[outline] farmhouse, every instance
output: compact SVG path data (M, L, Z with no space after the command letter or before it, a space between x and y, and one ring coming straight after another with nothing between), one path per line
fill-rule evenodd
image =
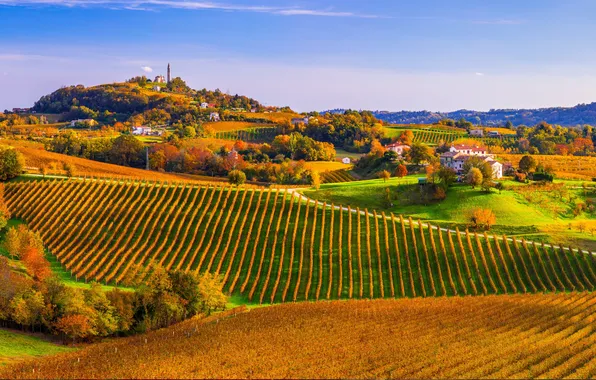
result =
M153 89L153 91L159 92L161 91L161 87L159 86L154 86Z
M88 127L92 127L98 124L98 122L93 119L75 119L77 120L72 120L70 123L70 127L74 127L78 125L84 125Z
M155 77L154 82L157 83L166 83L166 80L164 76L163 75L159 75Z
M487 137L497 138L501 136L500 133L501 132L495 131L489 131L487 135L489 136Z
M303 123L306 125L310 124L309 123L309 118L307 117L303 117L305 118L293 118L291 121L292 125L296 125L302 123Z
M151 127L141 126L139 127L133 127L132 134L135 135L147 135L151 134L152 130Z
M476 145L456 144L458 145L454 145L450 148L450 152L461 153L469 155L477 155L482 156L487 155L487 150L486 148Z
M473 149L462 148L462 151L454 151L452 146L451 151L441 154L440 159L441 165L453 169L456 173L463 174L464 166L466 161L473 156L481 158L491 166L493 173L493 178L500 179L503 175L503 165L494 159L494 155L488 154L486 153L486 149L482 148L485 153L481 154L477 153L477 147ZM465 152L471 152L469 153L463 153Z
M481 129L471 129L469 133L470 136L477 137L483 137L484 135L484 131Z
M209 118L210 121L214 121L216 122L220 121L220 116L218 112L211 112Z
M347 157L346 157L342 159L342 163L346 164L350 164L351 163L351 159Z
M393 144L386 145L385 148L390 151L396 152L399 156L403 156L404 152L405 152L410 149L410 146L408 145L397 143L391 143Z

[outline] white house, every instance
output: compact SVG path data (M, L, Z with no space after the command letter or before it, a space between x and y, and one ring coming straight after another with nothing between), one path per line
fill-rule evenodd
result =
M163 75L159 75L155 77L154 82L157 83L166 83L166 80L164 76Z
M484 135L484 131L481 129L471 129L469 133L470 136L477 137L483 137Z
M295 125L299 124L300 123L305 123L303 124L308 125L309 123L309 118L307 117L303 117L305 118L293 118L291 121L292 124Z
M218 112L211 112L209 118L210 121L214 121L216 122L220 121L220 116Z
M342 159L342 163L346 164L350 164L351 163L351 159L347 157L346 157Z
M152 130L151 127L141 126L139 127L133 127L132 134L135 135L150 135Z
M482 159L490 165L492 169L493 173L493 178L498 179L502 178L503 174L503 165L494 159L494 155L483 155L459 152L450 151L445 153L440 156L440 161L442 166L447 167L453 169L456 173L463 174L464 167L465 163L469 158L474 157L478 157Z
M203 109L207 109L209 105L207 102L204 102L200 104L200 108Z
M153 89L153 91L159 92L161 91L161 87L159 86L154 86Z
M499 131L489 131L487 135L489 136L487 137L497 138L501 136Z
M391 143L393 144L386 145L385 148L390 151L392 151L396 153L400 156L404 156L403 155L406 151L410 149L410 146L408 145L397 143Z
M459 145L454 145L450 148L450 152L467 154L468 155L487 155L487 149L483 147L476 145L475 146L463 144L457 144Z
M85 124L85 125L90 127L94 126L98 124L94 119L79 119L75 120L72 120L70 124L70 127L74 127L78 124Z

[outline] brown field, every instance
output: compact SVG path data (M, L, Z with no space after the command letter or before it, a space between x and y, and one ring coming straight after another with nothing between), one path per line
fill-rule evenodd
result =
M558 178L565 179L592 180L591 179L596 177L596 157L574 156L542 155L532 155L537 161L550 166L555 170ZM523 155L518 154L499 154L499 156L505 160L511 162L516 168Z
M207 321L190 320L169 328L142 335L89 346L80 351L19 363L0 370L0 377L13 378L350 378L557 378L565 377L587 378L596 376L596 335L594 331L594 314L596 306L596 293L563 293L557 294L406 299L402 300L346 301L286 304L223 316L218 321L216 316Z
M216 132L222 132L248 129L262 127L274 127L274 124L268 124L247 122L241 121L222 121L218 122L212 122L204 123L203 126L212 128Z

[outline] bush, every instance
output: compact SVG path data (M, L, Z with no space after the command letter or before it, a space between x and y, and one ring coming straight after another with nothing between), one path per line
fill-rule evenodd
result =
M475 208L472 212L470 219L472 223L474 228L483 227L487 230L490 230L491 226L496 223L496 217L491 209Z
M228 177L229 182L234 185L238 186L244 184L246 181L246 177L245 173L239 170L233 170L229 172Z
M552 174L541 172L535 172L537 173L533 173L532 178L535 181L542 181L553 182L554 178L554 175Z

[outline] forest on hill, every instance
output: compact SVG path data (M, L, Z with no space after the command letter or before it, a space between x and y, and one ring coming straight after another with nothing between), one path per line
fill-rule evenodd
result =
M550 124L555 124L565 126L572 126L586 124L596 124L596 102L588 104L579 104L573 107L557 107L534 109L492 109L486 112L463 109L451 112L413 111L400 111L396 112L386 111L374 111L373 114L378 118L389 123L402 124L431 124L445 118L457 120L463 118L477 125L504 125L509 121L514 125L533 125L545 121Z

